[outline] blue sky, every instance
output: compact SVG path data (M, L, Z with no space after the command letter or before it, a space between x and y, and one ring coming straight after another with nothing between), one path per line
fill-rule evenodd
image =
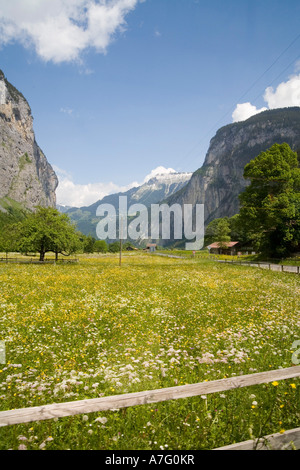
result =
M59 203L78 206L91 203L108 193L128 188L134 183L141 183L150 172L160 166L184 172L193 172L202 165L211 139L221 126L244 119L261 110L287 106L300 106L300 0L31 0L0 0L0 67L8 78L26 97L32 109L36 140L59 175L60 181L57 197Z

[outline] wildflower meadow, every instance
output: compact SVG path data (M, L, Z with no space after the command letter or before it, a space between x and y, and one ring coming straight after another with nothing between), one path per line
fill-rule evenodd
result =
M299 295L300 291L299 275L264 270L246 266L230 265L206 259L175 259L140 253L128 253L123 256L121 268L117 255L98 255L90 258L82 256L76 264L36 265L0 264L0 341L5 344L5 363L0 364L0 411L196 383L293 366L293 343L300 339ZM56 450L63 449L123 450L127 449L144 450L210 449L276 432L280 432L300 426L300 379L297 378L218 393L97 413L86 414L0 428L0 449Z

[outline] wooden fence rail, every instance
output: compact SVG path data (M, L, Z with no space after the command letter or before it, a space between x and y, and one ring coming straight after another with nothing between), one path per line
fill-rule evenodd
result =
M234 377L207 382L172 387L112 396L61 403L57 403L41 406L5 411L0 412L0 426L4 426L58 418L85 413L97 412L101 411L124 408L131 406L141 405L166 401L175 399L192 397L204 394L216 393L238 388L292 378L300 376L300 366L293 366L291 367L270 371Z
M248 440L246 441L225 446L214 449L215 450L300 450L300 428L294 428L296 429L289 430L282 433L277 433L266 436L262 438Z
M265 269L276 271L293 273L300 274L300 266L292 265L280 265L267 262L242 261L230 260L218 260L218 262L222 263L226 263L242 265L255 267L259 267Z
M32 258L27 258L29 259L23 258L8 258L2 257L0 260L1 263L5 263L10 264L8 263L23 264L43 264L70 263L74 263L78 262L78 259L67 259L59 258L58 260L52 259L46 259L43 261L38 260L40 259Z

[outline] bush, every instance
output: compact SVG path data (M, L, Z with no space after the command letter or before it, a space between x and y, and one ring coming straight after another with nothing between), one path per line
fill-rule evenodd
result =
M105 240L96 240L94 244L94 251L98 253L107 253L108 249L108 246Z
M120 251L120 242L116 241L117 242L114 242L110 244L109 243L108 251L112 253L116 253Z

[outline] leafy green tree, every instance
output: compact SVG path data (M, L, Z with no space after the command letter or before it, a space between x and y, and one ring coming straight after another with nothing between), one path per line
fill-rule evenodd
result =
M227 243L231 241L230 234L230 229L229 222L225 219L221 219L217 225L216 232L216 240L219 244L220 249L223 249L227 247Z
M115 241L115 242L110 243L108 249L108 251L112 253L116 253L120 251L120 243L119 241Z
M17 247L16 243L17 241L16 236L17 236L15 224L21 221L28 215L29 211L25 209L19 204L12 200L8 198L4 198L0 200L0 203L4 211L0 210L0 252L5 252L7 258L9 252L17 251Z
M8 257L8 253L15 251L17 251L17 246L16 229L15 224L11 223L7 224L1 228L0 233L0 252L5 252L6 254L6 258Z
M249 235L248 234L247 229L246 231L243 223L242 223L240 218L240 214L235 214L235 215L228 219L228 220L230 227L230 234L231 240L238 241L242 243L244 243L248 242Z
M206 229L205 235L206 239L206 243L219 242L225 246L227 242L231 240L230 234L231 230L228 217L218 218L209 223ZM221 246L220 244L220 248L222 248Z
M218 226L221 221L221 229L222 223L223 219L227 223L229 227L229 231L225 228L225 236L229 236L230 240L237 241L244 243L249 242L249 236L248 232L245 228L243 223L240 218L240 214L236 214L229 218L227 217L215 219L211 222L208 225L205 232L205 245L209 245L215 241L218 241L218 238L223 238L222 234L218 233ZM222 228L226 227L225 223Z
M108 249L108 246L105 240L96 240L94 244L94 251L98 253L107 253Z
M83 245L83 249L84 253L93 253L94 251L95 238L90 235L84 237Z
M40 253L40 261L44 261L46 252L54 252L57 258L59 253L65 256L69 256L80 249L80 244L79 235L75 227L71 222L69 218L66 214L61 214L57 209L49 208L37 207L36 211L27 216L23 221L16 225L18 244L19 251L24 252L34 251Z
M205 244L209 244L214 242L216 237L216 233L218 224L221 219L222 218L219 218L212 220L207 226L205 230Z
M250 184L240 196L240 221L254 242L262 253L271 257L284 257L299 249L300 237L300 172L297 153L292 151L287 143L275 144L265 152L260 154L246 165L244 171L244 177L250 180Z

